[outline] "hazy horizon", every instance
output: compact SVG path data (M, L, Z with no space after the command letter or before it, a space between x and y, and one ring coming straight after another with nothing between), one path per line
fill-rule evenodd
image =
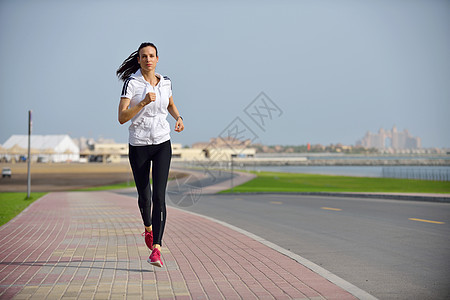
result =
M86 139L86 141L93 139L95 142L113 141L116 143L127 143L127 141L116 141L115 139L103 136L96 137L80 136L76 137L68 135L73 139L78 141L82 139ZM251 145L274 146L281 146L285 147L292 146L307 146L308 143L300 144L267 144L256 142ZM344 144L339 142L335 143L327 143L321 144L323 143L309 144L312 146L321 145L326 147L327 146L342 144L344 146L355 146L358 141L362 139L362 137L353 143L349 144ZM210 137L209 139L205 140L194 141L190 144L184 144L180 143L183 147L186 146L191 147L195 144L202 143L210 143L211 139L220 138L220 135L215 137ZM449 149L450 147L421 147L420 149L440 148L445 149ZM9 137L0 144L1 147L6 141ZM28 135L25 133L23 134L12 134L15 135ZM31 134L34 135L48 135L46 134ZM370 133L379 133L377 131ZM386 130L388 128L382 128ZM405 130L409 130L406 127ZM387 150L390 147L386 147ZM415 137L417 136L411 135ZM59 134L54 134L57 135Z

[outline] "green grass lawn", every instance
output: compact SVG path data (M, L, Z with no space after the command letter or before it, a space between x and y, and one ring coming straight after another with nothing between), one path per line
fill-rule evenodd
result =
M41 197L47 193L30 193L30 199L26 199L27 193L4 193L0 193L0 226L6 223L17 215L28 206L33 202Z
M383 178L357 177L337 176L310 174L280 173L274 172L251 172L257 174L256 178L239 186L233 188L233 191L229 190L223 191L222 193L238 192L238 193L261 192L380 192L403 193L450 193L450 182L446 182L422 180L399 179Z

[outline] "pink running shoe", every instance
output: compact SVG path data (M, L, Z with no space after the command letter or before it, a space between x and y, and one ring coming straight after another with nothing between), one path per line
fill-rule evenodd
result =
M163 265L161 258L161 254L159 249L158 248L154 248L150 256L147 260L151 265L159 267L162 267Z
M142 233L142 236L145 236L145 242L147 246L150 250L153 250L153 232L148 232L146 229L144 233Z

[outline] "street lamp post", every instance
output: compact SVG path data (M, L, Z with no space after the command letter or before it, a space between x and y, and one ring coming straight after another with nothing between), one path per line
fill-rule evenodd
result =
M27 199L30 199L31 185L30 162L31 164L31 140L32 120L32 112L30 109L28 112L28 148L27 167L28 167L27 174Z

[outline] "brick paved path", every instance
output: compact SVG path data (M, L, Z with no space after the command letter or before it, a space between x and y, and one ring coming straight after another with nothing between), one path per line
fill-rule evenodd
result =
M351 294L288 257L244 235L211 220L169 207L162 252L164 268L153 267L146 262L149 252L141 235L143 227L135 199L107 192L59 192L49 194L34 203L17 217L0 228L0 299L9 299L172 299L356 299Z

